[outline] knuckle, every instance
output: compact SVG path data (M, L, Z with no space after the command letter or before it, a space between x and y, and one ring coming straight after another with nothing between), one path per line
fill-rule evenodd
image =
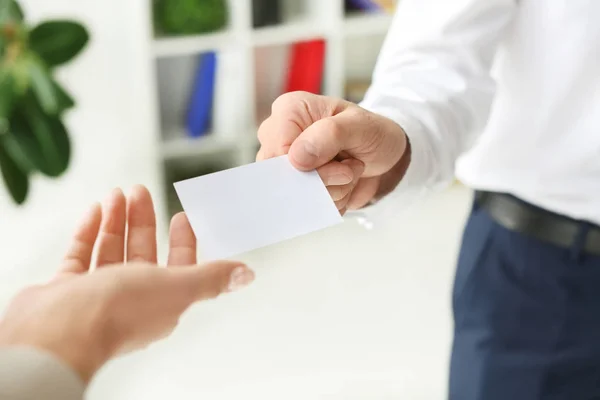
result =
M128 255L128 263L148 262L150 257L146 254L142 253L144 252L139 250L137 251L131 251Z
M273 114L286 110L296 102L298 94L298 92L288 92L278 96L272 104L271 110Z
M322 108L322 104L321 97L312 93L301 91L295 91L282 94L272 103L272 116L281 117L288 119L291 118L304 127L308 126L316 120L322 117L320 112L318 110Z

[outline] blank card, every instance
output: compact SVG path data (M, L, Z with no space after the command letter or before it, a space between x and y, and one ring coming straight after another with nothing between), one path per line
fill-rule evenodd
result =
M211 260L228 258L249 251L322 229L339 223L343 220L322 181L316 171L302 172L295 169L289 161L287 155L179 182L174 184L178 196L191 224L204 258Z

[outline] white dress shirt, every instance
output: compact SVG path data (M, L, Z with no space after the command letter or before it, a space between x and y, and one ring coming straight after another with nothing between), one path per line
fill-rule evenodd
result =
M404 180L391 196L394 200L448 184L456 175L460 181L475 189L510 193L546 209L575 218L600 223L600 0L401 0L375 69L372 85L361 106L393 119L405 129L412 146L412 161Z

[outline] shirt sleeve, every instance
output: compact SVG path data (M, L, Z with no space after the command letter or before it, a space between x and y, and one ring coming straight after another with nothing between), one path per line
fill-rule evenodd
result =
M450 184L454 177L454 165L460 154L470 147L486 124L495 92L495 84L490 72L498 44L514 16L517 5L515 0L401 0L377 61L371 85L360 106L394 120L405 130L411 145L411 163L401 183L388 198L410 202L423 193Z
M80 400L84 399L85 386L83 382L73 370L49 354L31 348L6 348L0 350L0 400Z

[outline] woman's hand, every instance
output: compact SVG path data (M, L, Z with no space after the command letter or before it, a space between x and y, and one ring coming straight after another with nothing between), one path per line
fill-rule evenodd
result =
M51 353L71 366L87 382L105 362L122 353L142 348L170 334L176 326L181 315L192 303L216 297L222 293L238 289L254 280L254 273L239 262L223 261L196 266L196 240L184 212L177 215L171 220L168 268L157 268L156 231L155 215L151 196L145 187L136 186L127 200L120 190L113 191L102 208L97 204L93 206L78 228L56 278L48 284L26 288L13 300L0 324L0 346L29 346ZM98 250L95 268L91 268L93 249Z

